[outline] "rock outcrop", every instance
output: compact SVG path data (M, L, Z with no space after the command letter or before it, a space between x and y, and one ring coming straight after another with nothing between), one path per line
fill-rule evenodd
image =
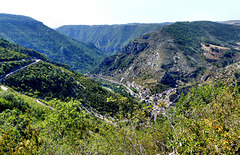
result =
M150 34L144 35L130 42L126 46L121 49L119 54L106 58L91 74L100 74L106 76L114 77L122 82L126 81L135 82L139 85L149 88L159 83L170 87L174 87L177 85L185 84L191 81L192 82L201 77L207 70L211 70L215 68L223 67L240 59L240 52L238 52L240 48L240 27L211 22L180 22L165 27L158 31Z

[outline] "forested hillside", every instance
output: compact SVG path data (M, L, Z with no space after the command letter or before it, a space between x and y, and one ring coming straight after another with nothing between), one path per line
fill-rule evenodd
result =
M147 34L132 41L126 46L121 49L120 53L110 57L105 58L102 62L92 73L107 76L125 82L129 81L145 87L150 88L157 86L166 87L175 87L175 85L183 85L189 82L199 80L205 71L223 67L239 60L240 52L240 27L236 26L210 22L200 21L202 22L178 22L164 27L159 31L151 34Z
M33 50L21 47L0 38L0 80L0 154L240 154L240 72L239 49L240 44L238 27L208 22L185 22L170 25L155 33L145 35L129 43L119 54L106 59L101 64L102 70L96 73L110 75L115 80L97 79L102 85L110 88L119 94L114 93L102 87L96 82L75 71L68 69L68 65L54 62L45 56ZM134 81L148 84L155 83L154 79L164 73L163 78L158 81L152 92L171 87L176 87L180 90L186 88L187 91L164 93L154 102L141 101L133 99L126 87L119 82L113 84L114 80L127 81L132 77L130 73L134 73ZM137 84L133 82L130 87L136 94L140 92L134 88ZM171 101L172 96L179 96L179 100ZM161 65L155 62L166 59ZM125 79L120 79L117 75L121 74ZM122 73L129 71L128 77ZM181 79L177 79L175 75L180 75ZM157 68L155 73L150 72ZM151 68L146 67L148 64Z
M95 81L91 80L76 72L68 70L66 65L56 63L51 61L46 57L39 53L35 51L20 47L9 42L5 40L1 39L0 46L0 51L1 79L2 83L9 86L17 91L36 98L40 98L48 101L56 98L62 101L79 100L87 106L91 106L96 109L103 113L109 112L110 113L117 113L119 105L111 103L107 103L107 98L111 97L118 98L119 96L99 86ZM31 65L34 61L36 64ZM36 59L40 61L35 62ZM27 67L22 69L21 67Z
M124 46L130 41L146 33L150 33L158 30L164 26L170 24L170 23L148 24L141 24L135 23L137 24L133 24L111 25L67 25L60 27L56 29L57 31L69 36L82 42L90 42L103 51L108 55L112 55L120 50L120 48Z
M0 79L2 80L3 77L7 74L13 71L29 64L33 62L35 58L36 59L40 59L44 61L51 62L49 58L48 58L42 54L33 50L30 50L26 48L20 47L15 44L13 44L4 39L0 38ZM62 66L68 66L62 64Z
M63 68L57 67L48 63L42 62L38 62L40 63L35 64L10 76L3 80L3 84L7 85L11 87L15 90L30 96L43 99L48 101L56 98L62 101L78 100L87 106L90 106L94 108L103 113L109 112L110 113L115 113L118 111L119 105L107 102L107 98L111 97L117 98L117 95L114 94L99 86L95 81L88 79L82 75L78 75L77 73L74 73Z
M27 47L28 48L33 49L47 56L54 61L63 63L67 64L73 68L73 69L83 73L87 72L97 65L103 58L105 55L92 44L82 43L78 41L71 39L71 38L61 34L54 30L46 26L42 23L29 17L16 15L4 14L0 14L0 37L1 37L10 41L18 44L23 47Z
M0 55L1 61L10 61L15 60L26 59L32 57L30 58L40 59L44 61L50 61L50 59L42 54L34 50L21 47L16 44L11 43L8 41L2 38L0 38L0 43L1 51Z
M190 93L186 95L182 95L181 99L173 106L168 107L166 103L161 100L157 106L147 106L143 104L140 106L134 106L134 110L127 113L120 109L119 113L115 115L115 125L106 120L101 120L94 116L88 114L82 110L79 111L77 107L83 103L76 101L65 102L58 100L45 101L44 103L51 105L52 109L44 105L38 104L34 99L11 90L5 91L0 90L0 103L1 109L0 118L0 148L1 154L7 153L8 154L42 154L46 153L53 154L95 154L129 154L167 154L171 153L184 154L240 154L239 107L240 100L239 75L239 62L234 65L219 72L218 76L214 76L204 83L193 88ZM108 102L128 103L127 99L114 100L109 97ZM156 119L153 118L156 114Z

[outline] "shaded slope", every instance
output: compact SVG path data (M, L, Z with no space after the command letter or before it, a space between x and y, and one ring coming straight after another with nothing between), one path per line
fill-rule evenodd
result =
M30 96L32 96L47 100L51 100L55 98L64 101L76 100L81 101L84 105L88 106L89 105L99 111L104 113L108 112L115 113L119 110L119 105L107 102L107 100L110 96L117 97L116 95L99 86L98 83L81 75L75 73L60 67L55 66L51 64L44 62L39 62L24 69L10 76L3 80L3 84L7 85L11 87L15 90Z
M57 99L63 101L71 101L69 100L79 101L86 106L90 106L96 109L102 113L109 113L114 114L118 112L120 105L117 103L107 102L107 98L113 97L114 98L120 98L121 96L113 93L105 89L98 85L98 83L93 80L89 79L85 77L81 74L67 69L67 65L53 62L51 61L45 56L33 50L30 50L11 43L7 41L0 38L0 83L1 83L10 87L17 91L32 97L39 98L46 100L50 100ZM125 108L129 111L129 106Z
M0 39L0 80L6 76L8 74L17 70L34 62L35 62L36 59L41 59L41 60L54 63L48 58L42 54L33 50L32 50L18 46L15 44L8 42L8 41L1 38ZM55 63L55 64L69 68L69 66L58 63Z
M25 48L26 47L21 47L16 44L14 44L2 38L0 38L0 46L1 50L0 55L0 60L3 61L17 60L31 58L40 59L44 61L50 61L50 59L42 54L34 50Z
M90 44L81 43L61 34L54 30L44 25L44 24L29 17L23 16L4 14L0 14L0 36L12 42L28 48L36 50L46 55L51 59L58 62L65 63L71 66L75 70L79 71L83 73L88 71L99 63L103 57L103 55L94 45Z

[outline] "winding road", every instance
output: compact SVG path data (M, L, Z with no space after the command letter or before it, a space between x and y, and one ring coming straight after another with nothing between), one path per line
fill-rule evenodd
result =
M87 114L92 115L93 115L98 118L105 121L106 122L107 122L115 126L116 126L118 125L114 122L113 122L115 119L111 117L104 116L97 112L96 109L95 109L90 106L90 109L88 109L82 104L80 108L80 106L78 107L80 111L82 108L86 111Z
M35 99L36 102L40 104L53 110L54 110L56 109L52 107L45 104L40 101Z
M116 84L124 86L130 93L132 96L139 98L138 94L137 94L130 89L129 87L124 84L117 81L112 80L104 77L96 76L88 76L88 78L96 78L106 80Z
M109 123L115 126L116 126L116 124L114 121L113 123L114 119L115 118L104 116L97 112L96 109L95 109L91 107L89 109L87 108L83 105L80 107L81 106L77 107L81 110L83 108L86 112L87 114L92 115L93 115L98 118L104 120L104 121ZM18 72L24 69L41 61L43 60L39 59L31 59L35 62L33 62L25 66L20 68L5 75L4 77L0 78L0 82L1 84L2 80L12 75L13 74ZM136 96L137 96L130 88L123 84L116 81L105 78L100 77L96 77L94 78L98 78L110 81L110 82L124 86L131 94L131 95ZM35 101L39 104L40 104L49 108L53 110L55 110L56 109L50 106L48 106L40 101L36 99ZM1 86L1 90L2 89L6 91L8 90L8 88L4 86ZM18 60L21 61L23 60Z
M43 60L39 59L31 59L35 62L33 62L25 66L20 68L5 75L4 77L0 78L0 82L1 84L2 80L8 77L13 74L18 72L28 67L41 61Z

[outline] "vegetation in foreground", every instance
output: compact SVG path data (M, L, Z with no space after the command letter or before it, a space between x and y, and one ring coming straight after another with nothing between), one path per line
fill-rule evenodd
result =
M53 106L55 111L34 102L33 98L22 95L13 91L0 91L1 121L0 147L1 154L8 153L17 154L21 153L25 154L29 153L36 154L103 154L157 154L175 152L179 154L240 154L240 110L240 88L235 80L232 79L226 82L218 81L197 87L192 89L190 93L182 97L174 107L166 108L164 102L159 103L160 108L165 109L165 115L159 115L155 122L151 118L150 112L153 107L145 105L139 105L134 107L134 111L126 113L119 106L119 111L115 116L116 125L87 114L84 110L79 111L77 107L81 105L81 101L73 101L65 102L58 100L50 100L48 104ZM127 103L126 98L115 100L109 97L108 102Z
M157 106L141 104L134 104L132 100L112 93L101 87L95 82L86 78L81 75L58 66L45 62L39 62L31 66L10 76L3 80L4 84L10 87L8 91L0 90L0 154L168 154L174 152L178 154L240 154L240 88L239 84L240 80L239 63L223 69L223 72L217 71L213 77L210 76L204 83L197 83L188 94L182 95L179 101L173 106L168 107L167 103L160 101ZM1 41L1 53L7 50L8 57L4 54L0 55L1 61L16 61L17 64L11 63L12 68L23 65L19 60L23 59L34 58L30 54L39 54L27 50L28 53L22 53L20 49L17 54L15 48L10 49L5 47L5 41ZM96 113L83 110L87 107L89 109L93 108ZM151 91L161 91L163 86L159 86L159 88ZM11 68L8 69L2 69L5 75ZM3 62L4 66L11 62ZM43 103L39 103L40 98Z

